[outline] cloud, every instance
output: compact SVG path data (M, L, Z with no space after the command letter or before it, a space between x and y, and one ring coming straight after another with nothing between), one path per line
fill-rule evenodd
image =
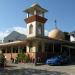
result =
M48 30L44 29L46 30L44 32L46 37L48 34Z
M1 40L12 32L12 31L16 31L22 34L26 34L25 35L27 34L26 30L27 32L26 28L20 27L13 27L11 28L7 29L9 30L3 31L5 32L0 31L0 40Z
M15 31L19 32L19 33L27 35L27 29L22 27L13 27L12 29Z
M16 31L22 34L28 35L27 34L27 29L26 28L17 26L18 27L14 27L10 28L7 30L3 32L0 32L0 40L1 40L8 35L13 31ZM48 32L45 28L45 32L44 30L46 37L48 34Z
M0 32L0 40L1 40L10 33L7 29L5 32Z

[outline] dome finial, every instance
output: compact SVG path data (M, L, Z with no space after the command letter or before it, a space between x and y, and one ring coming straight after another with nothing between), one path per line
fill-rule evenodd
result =
M57 28L57 22L55 18L54 22L55 24L55 28Z

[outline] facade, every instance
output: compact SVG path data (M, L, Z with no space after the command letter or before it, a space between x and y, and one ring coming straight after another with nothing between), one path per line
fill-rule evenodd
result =
M70 40L71 42L75 42L75 31L72 31L70 34Z
M32 5L29 9L28 7L26 10L23 11L27 13L27 17L28 18L24 19L27 24L27 37L26 39L22 41L20 40L21 41L16 41L8 43L0 44L0 48L6 57L7 60L10 61L12 57L13 58L15 59L16 58L20 48L25 54L26 52L26 56L27 54L31 60L31 61L35 60L37 61L39 57L42 63L43 62L49 57L52 55L60 55L60 54L69 56L74 59L75 53L75 43L73 43L69 41L65 40L65 36L63 32L59 29L58 28L54 28L51 32L49 32L48 36L44 36L44 27L45 23L47 20L45 17L45 13L48 12L48 11L37 4Z

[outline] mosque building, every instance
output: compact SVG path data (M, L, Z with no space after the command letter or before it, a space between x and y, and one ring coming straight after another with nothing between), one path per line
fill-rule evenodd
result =
M39 5L38 4L34 4L29 8L28 8L25 10L23 11L27 13L27 18L23 20L26 22L27 26L27 38L23 40L14 41L6 43L0 44L0 51L1 49L4 55L5 55L7 60L10 61L12 57L13 58L15 59L16 58L20 48L25 54L29 56L31 60L36 59L39 57L40 57L41 61L43 61L47 58L52 55L60 55L62 54L70 56L71 58L75 59L75 43L73 42L71 42L67 40L65 40L65 36L64 32L63 32L58 28L56 27L49 32L48 35L49 36L45 36L44 34L45 26L44 26L46 21L48 20L45 17L45 13L49 11L43 8Z

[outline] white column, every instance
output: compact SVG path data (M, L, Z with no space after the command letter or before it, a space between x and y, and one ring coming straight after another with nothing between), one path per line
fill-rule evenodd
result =
M35 9L34 14L35 16L37 13Z
M29 13L27 13L27 18L29 18Z
M30 52L29 51L29 43L27 43L26 48L26 53Z

